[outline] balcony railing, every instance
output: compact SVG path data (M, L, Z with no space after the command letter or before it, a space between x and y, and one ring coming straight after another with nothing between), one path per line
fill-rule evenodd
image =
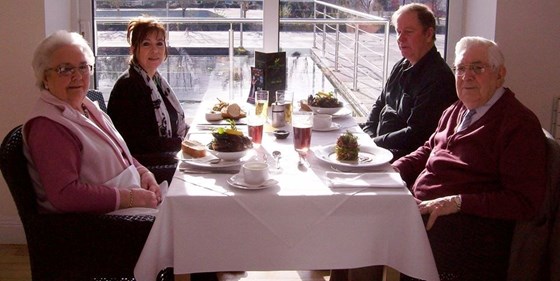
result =
M357 91L359 76L377 77L381 80L378 84L383 84L387 76L389 44L389 21L383 18L374 16L320 1L314 1L314 18L299 19L293 18L280 18L280 26L295 25L312 26L312 32L297 32L297 36L312 43L309 47L322 60L328 62L324 64L331 72L343 72L352 74L352 85L348 87L352 91ZM212 31L212 33L220 32L226 35L227 40L217 40L221 45L216 47L227 48L229 56L229 81L231 90L235 74L234 57L236 49L245 47L258 49L259 46L248 46L247 41L243 39L245 34L258 31L246 30L243 26L252 25L257 26L263 24L262 18L204 18L162 17L158 19L163 23L169 25L205 26L214 25L229 25L229 31ZM105 17L95 16L95 27L106 24L116 24L123 25L123 33L126 25L133 17ZM354 101L352 97L347 96L346 100L350 102L355 110L364 112L364 108L358 108L359 101ZM174 47L188 47L189 42L184 42L187 46L180 46L173 42ZM383 32L367 31L372 27ZM95 41L99 42L97 30ZM343 89L340 93L348 95ZM174 37L167 35L170 41ZM174 32L167 28L168 32Z

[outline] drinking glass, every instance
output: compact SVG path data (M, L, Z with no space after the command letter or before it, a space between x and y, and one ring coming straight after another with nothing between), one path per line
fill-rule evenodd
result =
M292 123L293 101L293 97L294 97L293 91L287 90L279 90L277 91L276 92L276 99L279 104L284 104L284 109L285 121L288 125Z
M260 147L262 141L264 126L265 121L261 115L258 115L254 113L250 113L247 118L248 134L256 148Z
M260 115L264 120L267 120L268 114L269 95L269 91L267 90L257 90L255 93L255 113L256 115Z
M294 147L301 157L305 157L309 149L311 141L311 137L313 122L313 113L306 111L294 111L292 115L292 120L294 143Z

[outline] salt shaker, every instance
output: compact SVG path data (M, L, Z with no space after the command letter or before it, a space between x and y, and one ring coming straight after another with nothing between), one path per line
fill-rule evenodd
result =
M277 128L285 126L286 122L285 121L285 108L284 104L278 104L277 102L272 105L272 127Z

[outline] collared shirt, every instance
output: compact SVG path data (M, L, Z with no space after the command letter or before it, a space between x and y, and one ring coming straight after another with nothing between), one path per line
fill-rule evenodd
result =
M472 116L470 124L472 124L481 118L496 102L498 100L501 98L505 91L505 87L500 87L502 88L497 89L492 97L483 105L473 109L477 112Z

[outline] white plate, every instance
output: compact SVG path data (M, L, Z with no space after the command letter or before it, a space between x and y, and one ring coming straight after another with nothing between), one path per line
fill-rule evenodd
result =
M179 160L185 163L195 166L205 168L222 168L239 166L253 157L255 153L253 149L250 149L244 157L239 160L235 161L227 161L223 160L215 164L208 162L213 159L217 159L218 158L208 152L206 156L199 158L194 158L191 156L180 151L179 150L178 156Z
M313 131L319 131L321 132L332 131L340 129L340 124L333 122L332 122L330 127L328 128L312 128Z
M352 112L350 109L344 107L337 112L331 115L333 119L340 118L350 116L351 116Z
M315 114L327 114L331 115L335 114L344 108L345 107L331 107L333 108L323 107L309 106Z
M255 190L264 189L272 186L278 183L276 180L270 178L262 184L260 185L253 185L246 183L245 182L242 175L240 174L236 174L231 177L227 179L227 183L234 187L242 189Z
M315 156L320 160L327 163L332 165L336 168L360 167L358 168L375 167L380 166L388 163L392 160L393 156L389 150L372 145L360 145L359 148L360 149L358 159L357 161L340 161L336 159L335 146L334 144L332 145L318 147L314 149Z

